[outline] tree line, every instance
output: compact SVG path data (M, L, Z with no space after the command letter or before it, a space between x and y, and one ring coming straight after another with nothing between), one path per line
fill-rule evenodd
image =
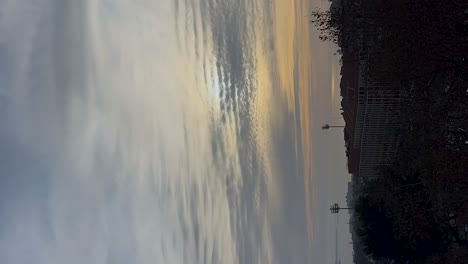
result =
M316 10L311 13L311 22L319 31L321 40L335 42L338 46L342 63L352 62L357 59L365 64L366 78L375 82L386 83L402 91L401 105L394 117L400 125L395 133L402 134L396 157L390 164L376 168L376 176L371 179L363 179L355 200L354 226L355 234L359 239L359 244L368 256L382 263L468 263L468 245L464 225L468 223L468 2L464 0L343 0L333 2L329 11ZM358 58L351 54L360 54Z

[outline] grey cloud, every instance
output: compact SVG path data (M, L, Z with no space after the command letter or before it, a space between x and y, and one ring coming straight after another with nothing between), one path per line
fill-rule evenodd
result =
M4 192L1 214L10 214L10 221L0 226L1 249L11 252L3 263L19 263L32 260L20 254L24 248L35 248L32 256L40 263L106 263L146 263L153 261L164 263L257 263L266 259L269 252L274 251L278 263L305 258L301 230L303 215L303 193L299 191L301 173L293 157L294 135L289 134L294 124L286 122L274 136L275 160L279 161L282 194L295 203L282 209L284 216L277 219L270 219L266 181L268 163L256 144L258 130L253 105L257 87L254 43L262 32L255 32L252 22L257 11L272 9L267 2L263 4L252 1L179 1L167 3L173 9L178 31L171 43L171 34L160 21L147 25L155 32L143 34L145 27L137 23L133 12L140 12L141 18L163 17L165 5L152 7L149 0L143 8L122 1L106 2L107 6L100 6L94 1L83 1L81 5L73 1L43 0L43 6L26 6L32 10L28 21L18 21L13 17L2 26L13 32L0 47L0 59L5 58L8 64L0 62L0 79L6 79L7 111L8 129L1 135L0 144L8 146L0 154L1 162L10 165L2 168L1 188L11 189ZM204 117L206 105L200 110L183 100L194 95L190 87L184 87L171 72L177 72L172 45L179 44L189 58L196 57L190 63L203 69L205 85L209 79L208 64L215 63L220 86L219 103L225 122L220 124L213 116ZM184 34L193 34L196 43L182 43ZM231 124L238 144L229 146ZM23 217L29 219L16 229L12 223ZM213 51L197 45L206 41L213 43ZM23 195L24 203L10 200ZM278 112L287 111L282 104L278 104ZM17 216L9 211L20 207ZM144 53L149 46L157 51ZM11 29L19 25L21 34ZM273 237L273 251L269 232ZM20 14L16 8L11 13ZM192 13L181 14L186 9ZM23 177L13 177L15 172Z
M269 241L263 241L264 236L262 228L265 222L265 218L269 216L266 199L265 166L264 161L256 148L256 121L252 118L254 109L253 100L256 95L256 55L254 49L257 34L267 34L265 46L270 46L274 38L269 32L255 32L253 22L258 12L266 12L266 18L272 9L268 1L260 4L255 1L201 1L201 5L209 8L200 8L202 20L209 25L206 30L211 34L217 73L221 87L219 94L219 100L223 121L229 120L232 115L235 126L237 139L239 139L238 148L239 163L243 180L239 195L230 195L230 207L235 210L231 217L236 225L238 252L241 263L255 263L265 261L263 253L257 247L268 246ZM266 221L272 223L270 231L273 235L276 263L289 263L293 260L304 261L308 256L306 247L307 243L304 233L305 227L304 200L301 158L297 161L295 157L294 138L301 136L289 134L297 124L286 122L273 137L275 158L279 162L278 167L282 170L276 174L281 175L280 183L282 195L289 201L295 202L285 206L282 219L270 219ZM218 160L224 152L222 129L213 125L211 146L215 155L214 159L225 167L229 167L229 160ZM277 110L288 115L284 102L277 100ZM272 65L272 77L273 89L279 94L280 88L276 84L275 73ZM272 21L262 21L266 29L270 27ZM259 210L255 204L258 198L262 202ZM280 120L294 120L289 116L285 116ZM269 57L273 66L275 61L275 57ZM237 201L238 196L243 198Z
M0 62L7 96L6 110L1 113L9 123L3 123L7 128L1 136L5 142L15 142L1 157L1 162L11 166L2 168L1 187L13 189L4 195L1 213L10 217L8 222L2 220L0 238L3 264L35 261L39 263L116 263L181 262L180 255L190 262L195 259L219 262L219 257L234 263L236 257L231 254L231 235L226 227L228 210L223 191L218 185L209 161L203 157L210 152L203 144L208 136L198 129L198 125L204 126L203 116L179 101L183 92L177 92L178 83L164 82L167 69L174 70L174 66L155 67L152 60L139 45L149 38L134 40L140 30L132 16L125 15L128 9L124 2L115 2L103 10L86 1L80 7L73 1L43 1L41 6L26 1L18 4L31 11L31 18L23 17L17 8L0 1L0 10L8 9L14 14L9 21L2 20L2 25L13 33L1 35L7 39L0 53L11 60ZM170 53L171 42L160 44L158 32L148 47L158 43L166 49L162 52ZM156 87L150 82L138 82L142 76L165 85ZM197 255L194 244L200 244L207 256ZM133 30L121 32L120 21ZM197 135L179 132L184 130L199 131ZM183 119L182 111L190 113L191 119ZM10 69L12 74L3 73L3 69ZM168 105L177 109L170 113ZM118 18L111 12L122 13ZM156 30L164 31L164 24ZM158 72L144 72L156 68ZM11 155L13 149L20 154ZM29 255L22 254L32 248ZM26 21L16 21L18 16ZM20 33L13 32L15 26ZM188 128L179 124L190 124Z

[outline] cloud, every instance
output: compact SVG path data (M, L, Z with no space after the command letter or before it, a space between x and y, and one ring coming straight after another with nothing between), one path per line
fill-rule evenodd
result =
M260 89L280 90L273 76L279 71L274 67L266 69L268 82L259 81L259 62L276 62L268 50L258 55L261 46L269 47L274 36L268 30L271 21L265 19L273 8L270 4L251 1L140 1L0 0L0 71L2 106L0 116L4 122L0 130L0 155L2 167L0 215L8 218L0 224L0 263L8 263L181 263L281 263L304 260L307 250L303 241L304 202L300 167L295 159L295 141L287 107L281 98L268 101L259 93ZM265 103L278 103L274 112L284 112L276 133L266 133L273 114L266 112ZM262 87L271 82L274 87Z
M193 77L189 75L183 58L174 47L176 38L169 28L170 3L131 2L39 1L31 1L1 1L0 8L6 16L2 16L2 58L10 58L0 68L12 70L1 87L7 93L3 138L12 144L13 149L21 148L21 154L9 159L10 167L2 168L2 176L9 170L24 177L2 177L2 185L8 183L16 189L25 188L21 202L11 190L0 210L2 215L9 215L10 221L2 223L0 238L0 263L23 263L33 261L37 263L187 263L236 263L236 247L230 225L229 206L223 178L218 175L218 169L210 159L208 111L192 88ZM26 153L36 162L23 158ZM34 182L39 179L45 180L40 185ZM2 157L9 155L3 148Z

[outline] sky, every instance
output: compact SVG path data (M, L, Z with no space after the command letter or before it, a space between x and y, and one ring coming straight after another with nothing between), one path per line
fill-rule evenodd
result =
M335 221L340 221L338 251L342 263L352 263L346 213L336 217L329 214L328 207L333 202L344 204L348 178L346 171L342 131L321 131L323 123L342 124L339 109L339 72L333 44L321 43L308 22L307 13L317 6L327 7L327 2L268 0L0 0L0 220L0 263L286 263L335 263Z

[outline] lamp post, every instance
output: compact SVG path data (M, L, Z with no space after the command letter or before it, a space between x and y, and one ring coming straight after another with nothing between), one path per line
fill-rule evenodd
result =
M322 130L326 130L332 128L343 128L346 126L342 125L332 125L326 124L322 126Z
M337 220L336 225L335 244L335 263L341 263L341 262L338 256L338 214L340 210L341 209L345 209L350 210L353 208L345 207L340 207L338 203L333 203L335 204L331 205L330 210L331 213L336 215L337 216L336 219Z
M337 204L339 203L334 203L330 208L330 210L332 214L337 214L341 209L345 209L350 210L353 208L345 207L341 207Z

